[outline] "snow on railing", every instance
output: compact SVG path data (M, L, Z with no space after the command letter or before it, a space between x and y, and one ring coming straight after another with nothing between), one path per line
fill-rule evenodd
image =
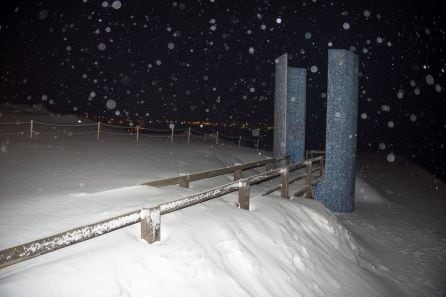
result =
M280 186L275 186L275 190L281 189L281 197L289 199L289 184L303 178L306 178L304 192L300 191L294 194L295 197L300 192L305 193L305 198L312 198L311 186L319 181L313 179L313 172L320 169L319 180L321 180L323 171L321 167L312 169L312 163L319 163L322 167L322 156L302 162L285 166L281 168L272 169L268 166L265 172L229 183L191 196L168 202L159 205L148 209L144 208L140 209L102 221L88 225L72 229L68 231L20 245L0 251L0 268L6 267L80 242L100 236L105 234L137 223L141 223L141 238L149 243L160 241L161 223L161 215L185 208L212 199L217 198L232 192L238 191L238 207L242 209L249 210L250 191L250 186L280 176L281 180ZM296 176L290 178L290 173L298 170L305 167L305 172L301 172ZM234 171L240 170L240 165L236 165L232 167ZM281 160L285 158L277 158L276 161Z

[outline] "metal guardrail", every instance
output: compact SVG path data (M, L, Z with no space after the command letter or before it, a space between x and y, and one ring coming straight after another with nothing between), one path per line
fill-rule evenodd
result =
M265 172L242 179L184 198L164 203L148 209L144 208L137 210L102 221L73 229L41 239L13 247L0 251L0 268L6 267L77 243L100 236L105 234L137 223L141 223L141 238L150 243L160 241L161 215L185 208L205 201L219 197L232 192L238 191L238 208L249 210L250 190L250 186L281 175L281 196L284 198L289 198L288 185L290 181L295 181L301 178L306 178L306 185L304 191L306 198L311 198L311 186L316 182L312 180L314 171L320 170L320 177L323 172L322 167L313 169L312 164L319 161L322 166L322 157L317 158L275 169L271 169ZM301 173L295 177L289 178L289 173L295 171L305 167L305 173ZM283 160L283 157L276 160Z

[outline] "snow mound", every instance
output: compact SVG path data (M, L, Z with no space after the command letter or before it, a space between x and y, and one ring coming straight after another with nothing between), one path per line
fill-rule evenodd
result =
M362 258L362 252L348 231L318 201L297 199L293 200L281 199L277 193L264 197L258 195L272 184L264 184L251 188L251 211L236 208L237 197L235 193L175 212L163 215L161 219L161 242L150 245L140 239L139 223L135 225L0 270L0 296L50 296L330 296L402 296L401 292L370 263ZM91 134L56 138L42 134L36 138L2 136L1 140L7 148L0 156L0 168L9 174L0 175L0 236L2 249L111 217L136 209L178 199L228 182L234 176L228 175L191 183L191 188L169 187L158 189L136 185L152 180L175 176L182 173L203 171L264 158L269 153L227 144L218 145L196 142L188 144L179 140L171 144L167 139L144 138L137 142L132 137L105 135L98 141ZM3 113L1 117L17 116L17 120L25 121L23 117L32 116L35 121L36 114ZM72 121L70 117L42 115L42 123L54 119Z
M357 259L358 253L356 246L349 234L325 208L315 201L288 201L275 197L253 198L253 210L249 212L235 208L233 196L210 201L181 211L162 216L161 242L149 245L139 239L139 224L123 230L19 264L0 273L0 294L7 296L22 296L32 291L34 296L59 296L62 291L67 296L312 296L390 296L389 291L374 275L361 267Z

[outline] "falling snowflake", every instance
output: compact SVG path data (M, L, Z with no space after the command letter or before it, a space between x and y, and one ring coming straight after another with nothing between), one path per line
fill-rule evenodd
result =
M109 110L115 109L117 105L115 100L111 99L109 99L108 101L107 99L106 105L107 109L111 109Z
M121 2L117 0L118 1L114 1L112 4L112 7L115 9L120 9L121 7Z
M102 42L98 44L98 49L102 51L106 49L106 44Z
M43 20L47 18L48 16L48 11L45 9L44 9L40 11L38 15L38 18L41 20Z
M390 111L390 106L388 105L382 105L381 108L381 110L386 112Z
M434 77L430 74L428 74L425 79L426 79L426 83L429 85L433 85L434 83Z
M395 161L395 155L391 153L387 155L387 161L392 163L393 162Z

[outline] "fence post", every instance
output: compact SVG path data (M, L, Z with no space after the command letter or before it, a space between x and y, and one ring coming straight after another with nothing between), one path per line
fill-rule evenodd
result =
M218 145L219 137L219 131L217 131L216 134L216 140L215 144Z
M33 137L33 120L31 120L30 123L30 139L34 138Z
M238 146L241 146L242 136L239 136Z
M160 225L161 217L160 206L148 209L144 209L144 218L141 222L141 238L150 244L155 242L160 241Z
M249 210L250 198L250 184L248 181L244 180L240 180L239 183L238 202L238 207L242 209Z
M189 188L189 175L182 175L180 178L179 186L185 188Z
M174 126L173 128L172 126L171 131L170 143L173 143L174 131Z
M267 171L271 170L273 166L272 167L273 163L272 161L268 161L266 164L265 172L266 171Z
M234 181L240 180L242 177L242 169L238 169L240 170L235 170L234 173Z
M191 131L191 126L190 128L189 126L188 131L187 143L190 143Z
M258 137L256 144L256 148L258 152L259 149L259 143L260 139Z
M281 169L281 197L284 198L288 199L289 197L289 184L288 180L289 176L289 168L290 167L286 166Z
M140 128L139 125L135 128L137 128L136 131L136 139L138 143L139 141L139 132Z
M100 138L100 127L101 125L99 121L98 120L97 127L97 140L101 139Z
M305 198L309 199L313 198L312 189L312 162L311 160L307 160L305 166L306 164L306 174L305 185L306 187Z

